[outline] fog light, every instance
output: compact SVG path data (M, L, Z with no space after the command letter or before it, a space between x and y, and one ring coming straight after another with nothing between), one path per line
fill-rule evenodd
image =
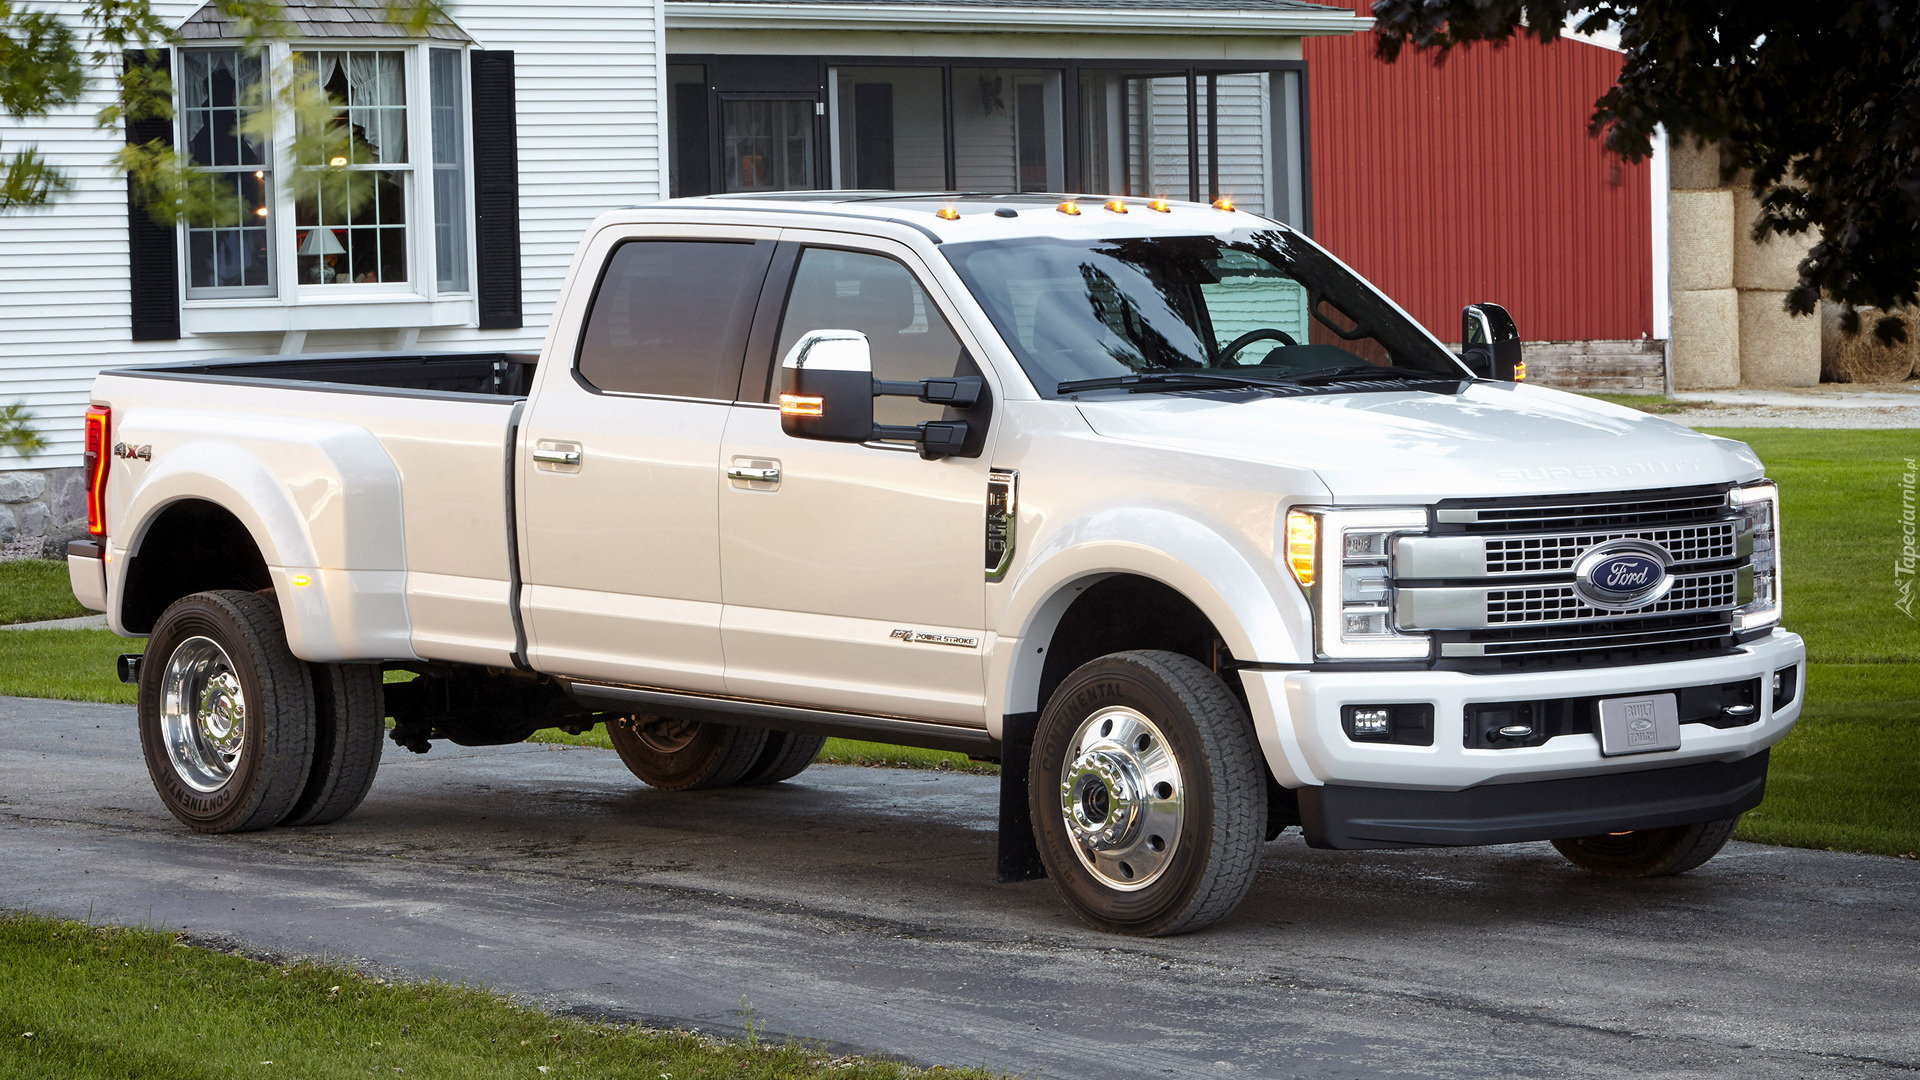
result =
M1429 746L1433 744L1433 706L1429 703L1408 703L1402 704L1380 703L1341 706L1341 726L1349 739L1358 742L1390 743L1401 745Z
M1385 739L1391 735L1390 712L1386 707L1358 707L1352 710L1352 736L1358 739Z

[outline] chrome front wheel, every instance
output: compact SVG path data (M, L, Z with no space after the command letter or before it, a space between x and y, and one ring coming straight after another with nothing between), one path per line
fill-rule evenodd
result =
M1124 892L1146 888L1162 876L1178 851L1185 814L1181 770L1164 733L1150 718L1130 707L1113 707L1089 716L1072 738L1070 755L1061 765L1060 809L1081 864L1107 887Z
M197 635L182 642L169 656L160 681L160 721L167 755L179 780L197 792L211 793L221 790L232 780L247 734L247 713L245 695L231 660L219 644L207 637Z

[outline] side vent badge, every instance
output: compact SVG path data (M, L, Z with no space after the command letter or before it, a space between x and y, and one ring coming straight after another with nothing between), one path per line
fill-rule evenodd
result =
M985 563L986 581L1001 581L1010 567L1014 556L1017 513L1017 470L994 469L990 472L986 503Z

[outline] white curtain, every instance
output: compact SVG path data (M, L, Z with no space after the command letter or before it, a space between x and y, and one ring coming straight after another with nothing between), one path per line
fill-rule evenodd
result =
M317 64L318 83L324 88L333 88L344 71L348 121L364 138L372 163L398 163L407 161L404 70L402 54L395 52L328 52L315 53L312 62Z

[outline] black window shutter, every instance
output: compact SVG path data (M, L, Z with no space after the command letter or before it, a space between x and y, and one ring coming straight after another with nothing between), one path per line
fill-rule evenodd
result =
M519 329L523 326L518 201L517 140L513 51L477 50L470 53L475 176L478 324L480 329Z
M181 337L178 253L175 227L156 221L147 208L147 196L128 178L128 218L131 300L131 337L133 341L176 340ZM127 121L126 139L129 145L159 141L169 146L173 145L173 123L171 117L146 117ZM170 50L160 49L129 53L126 60L127 67L147 67L170 73Z

